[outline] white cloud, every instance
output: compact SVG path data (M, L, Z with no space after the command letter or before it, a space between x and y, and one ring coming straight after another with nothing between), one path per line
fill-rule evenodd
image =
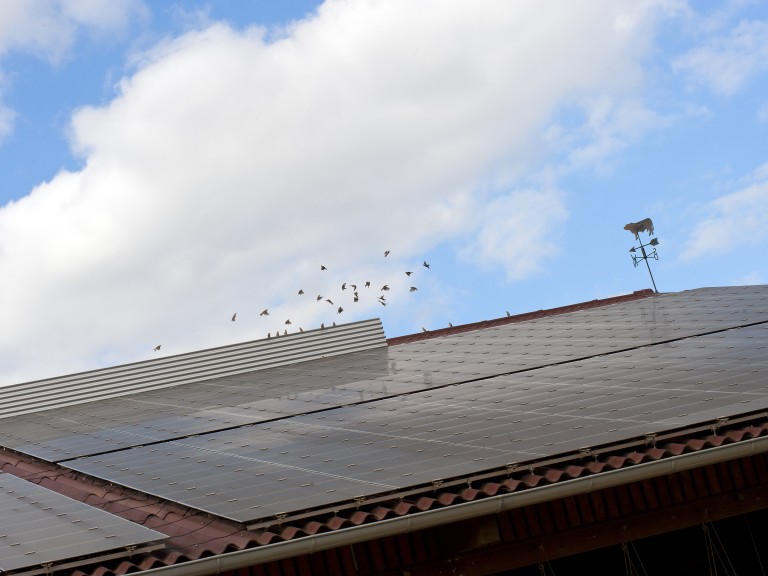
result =
M501 267L510 281L519 280L539 272L544 261L559 253L559 235L556 231L561 228L568 216L560 192L553 190L527 190L516 191L492 201L485 209L481 215L482 226L471 244L463 251L462 256L475 263L489 267Z
M704 45L690 51L673 61L673 68L687 74L696 82L706 85L715 93L726 95L734 95L755 76L768 70L768 22L760 21L741 21L726 35L714 36Z
M637 86L653 13L638 12L636 2L609 0L563 3L553 12L534 2L487 1L471 3L398 0L349 2L327 1L312 18L295 24L278 40L270 43L257 27L240 34L220 24L186 35L148 54L135 73L121 82L118 96L105 107L81 109L72 120L71 142L85 162L82 171L61 174L0 211L0 315L11 329L0 332L0 358L6 382L145 357L158 342L168 353L262 336L282 326L284 315L306 328L324 322L370 317L383 311L372 297L340 317L312 300L314 294L349 298L338 289L342 282L391 283L394 302L408 283L401 271L443 241L467 237L482 264L502 264L511 280L535 273L558 249L549 233L568 216L557 192L522 190L498 197L500 191L514 189L523 162L541 152L531 146L556 109L613 92L629 95ZM268 306L273 314L261 319L257 313ZM307 291L307 300L297 298L298 287Z
M743 246L757 245L768 240L768 163L756 170L752 182L742 189L715 199L708 205L708 215L695 227L688 240L682 254L684 260L715 254L724 254Z

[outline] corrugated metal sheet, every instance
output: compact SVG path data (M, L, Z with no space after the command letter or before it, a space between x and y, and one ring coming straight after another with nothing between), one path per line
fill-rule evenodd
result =
M293 364L388 346L380 319L368 320L273 338L259 340L168 357L0 388L0 418L4 418L146 391Z

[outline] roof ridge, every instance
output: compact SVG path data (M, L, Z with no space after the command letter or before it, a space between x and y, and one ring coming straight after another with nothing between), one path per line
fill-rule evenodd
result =
M499 318L486 320L465 324L394 337L387 339L387 344L391 346L433 338L437 337L462 333L498 326L562 314L641 299L657 294L651 289L644 289L628 294L599 299L547 309L517 314Z

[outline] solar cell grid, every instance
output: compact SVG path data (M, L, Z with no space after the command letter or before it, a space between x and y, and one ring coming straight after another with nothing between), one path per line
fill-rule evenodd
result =
M9 474L0 473L0 539L0 571L12 571L38 568L43 564L76 563L89 563L101 555L114 554L128 556L127 546L136 546L138 552L161 547L158 541L165 539L164 535L81 503Z

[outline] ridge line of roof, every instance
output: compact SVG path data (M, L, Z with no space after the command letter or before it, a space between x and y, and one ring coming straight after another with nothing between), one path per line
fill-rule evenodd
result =
M462 333L508 324L573 312L581 310L642 299L656 294L652 289L642 289L629 294L599 299L547 309L517 314L504 317L465 324L394 337L387 339L387 345L393 346L437 337Z

